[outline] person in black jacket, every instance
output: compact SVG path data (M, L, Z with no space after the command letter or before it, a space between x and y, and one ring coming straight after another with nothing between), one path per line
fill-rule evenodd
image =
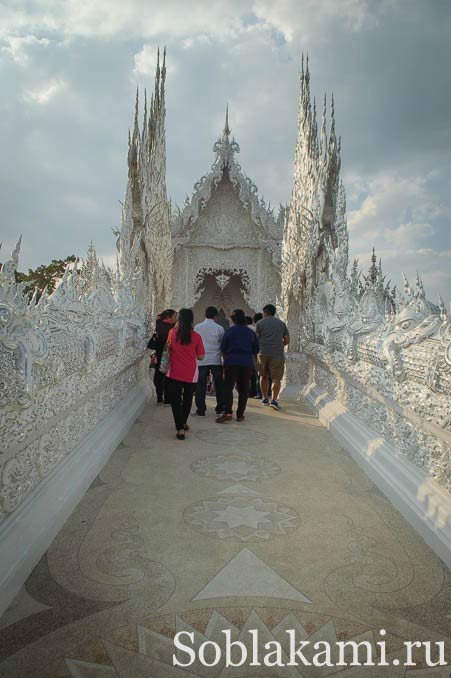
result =
M157 404L170 404L166 396L165 381L165 375L160 370L161 359L164 348L169 332L177 322L177 314L175 310L171 309L165 309L157 318L155 332L155 347L156 359L154 381L157 397Z

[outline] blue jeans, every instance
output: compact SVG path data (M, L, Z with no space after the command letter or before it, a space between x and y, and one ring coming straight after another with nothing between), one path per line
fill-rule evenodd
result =
M214 385L216 397L216 413L220 413L224 411L224 404L223 399L224 395L223 372L222 365L203 365L198 367L199 374L195 394L195 400L197 412L199 414L205 414L206 408L206 394L208 373L211 373Z

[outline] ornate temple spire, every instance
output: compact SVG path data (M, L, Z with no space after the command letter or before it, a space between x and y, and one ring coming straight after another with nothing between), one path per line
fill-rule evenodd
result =
M147 92L145 87L144 92L144 107L143 120L142 137L143 145L145 142L146 133L147 127Z
M340 161L338 145L335 130L335 114L334 97L332 92L331 99L330 124L328 150L328 166L331 173L336 175L338 180L338 175L340 168Z
M133 139L140 137L139 136L139 90L138 85L136 89L135 110L134 122Z
M160 51L158 46L157 55L157 62L155 80L155 93L154 98L156 107L159 108L160 96L160 77L161 73L160 66Z
M164 46L163 53L163 60L161 72L160 94L160 98L163 106L164 105L165 93L166 68L166 46Z
M323 102L322 123L321 127L320 146L320 150L323 157L327 154L327 128L326 124L327 112L327 102L326 93L324 93Z
M304 78L303 97L303 109L304 125L308 125L308 128L310 128L311 120L311 113L310 90L310 81L309 62L309 58L307 53L306 62L306 69Z
M136 93L135 106L134 123L133 132L130 140L130 134L129 137L128 165L129 175L133 174L137 170L138 158L140 143L139 118L139 90L137 86Z
M233 137L231 141L230 139L231 130L229 124L229 118L228 103L226 109L224 128L222 134L213 146L213 150L216 154L215 164L219 164L222 168L230 165L234 158L234 153L241 151L238 144Z
M311 133L312 147L316 157L318 154L318 135L317 114L316 103L316 99L314 96L313 105L313 115L312 120Z
M335 137L335 115L334 96L332 91L331 100L331 108L330 121L331 119L330 126L330 136L334 135Z
M373 245L372 252L371 261L371 265L369 271L369 276L368 276L371 283L374 284L377 282L378 274L377 261L377 257L375 252L375 248Z
M228 114L228 104L227 102L226 106L225 123L223 133L228 138L231 132L229 125Z
M317 141L317 133L315 128L316 122L314 121L315 113L312 116L312 111L310 89L310 75L308 53L304 61L304 54L302 53L301 58L300 81L300 88L298 106L298 133L296 147L296 164L304 154L304 150L309 154L315 155Z

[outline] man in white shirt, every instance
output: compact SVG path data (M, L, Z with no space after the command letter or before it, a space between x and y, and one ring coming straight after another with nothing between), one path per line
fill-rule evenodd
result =
M206 408L206 392L208 375L212 374L216 397L216 413L220 414L224 412L223 396L223 372L220 347L224 331L223 327L217 323L218 315L218 309L210 305L205 312L205 320L194 327L195 331L201 335L205 350L205 357L202 363L198 363L198 370L199 372L195 395L196 409L197 416L205 416Z

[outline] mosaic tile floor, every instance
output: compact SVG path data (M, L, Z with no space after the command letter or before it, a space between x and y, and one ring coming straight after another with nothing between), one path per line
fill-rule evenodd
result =
M387 668L285 668L231 669L222 664L210 669L197 662L185 670L172 666L173 638L178 629L192 631L199 642L222 638L221 630L230 629L232 638L246 641L248 629L259 629L261 639L287 641L286 629L296 629L299 638L334 641L358 638L375 644L380 628L386 629L389 656L400 656L403 640L447 641L448 652L451 642L450 573L303 404L287 402L279 413L251 400L245 422L216 426L212 401L206 418L190 417L191 428L184 443L175 440L170 409L149 405L111 458L0 621L0 676L23 678L104 678L170 678L196 676L328 676L375 678L398 676L448 678L451 668L430 669L419 663L415 671L393 666Z

